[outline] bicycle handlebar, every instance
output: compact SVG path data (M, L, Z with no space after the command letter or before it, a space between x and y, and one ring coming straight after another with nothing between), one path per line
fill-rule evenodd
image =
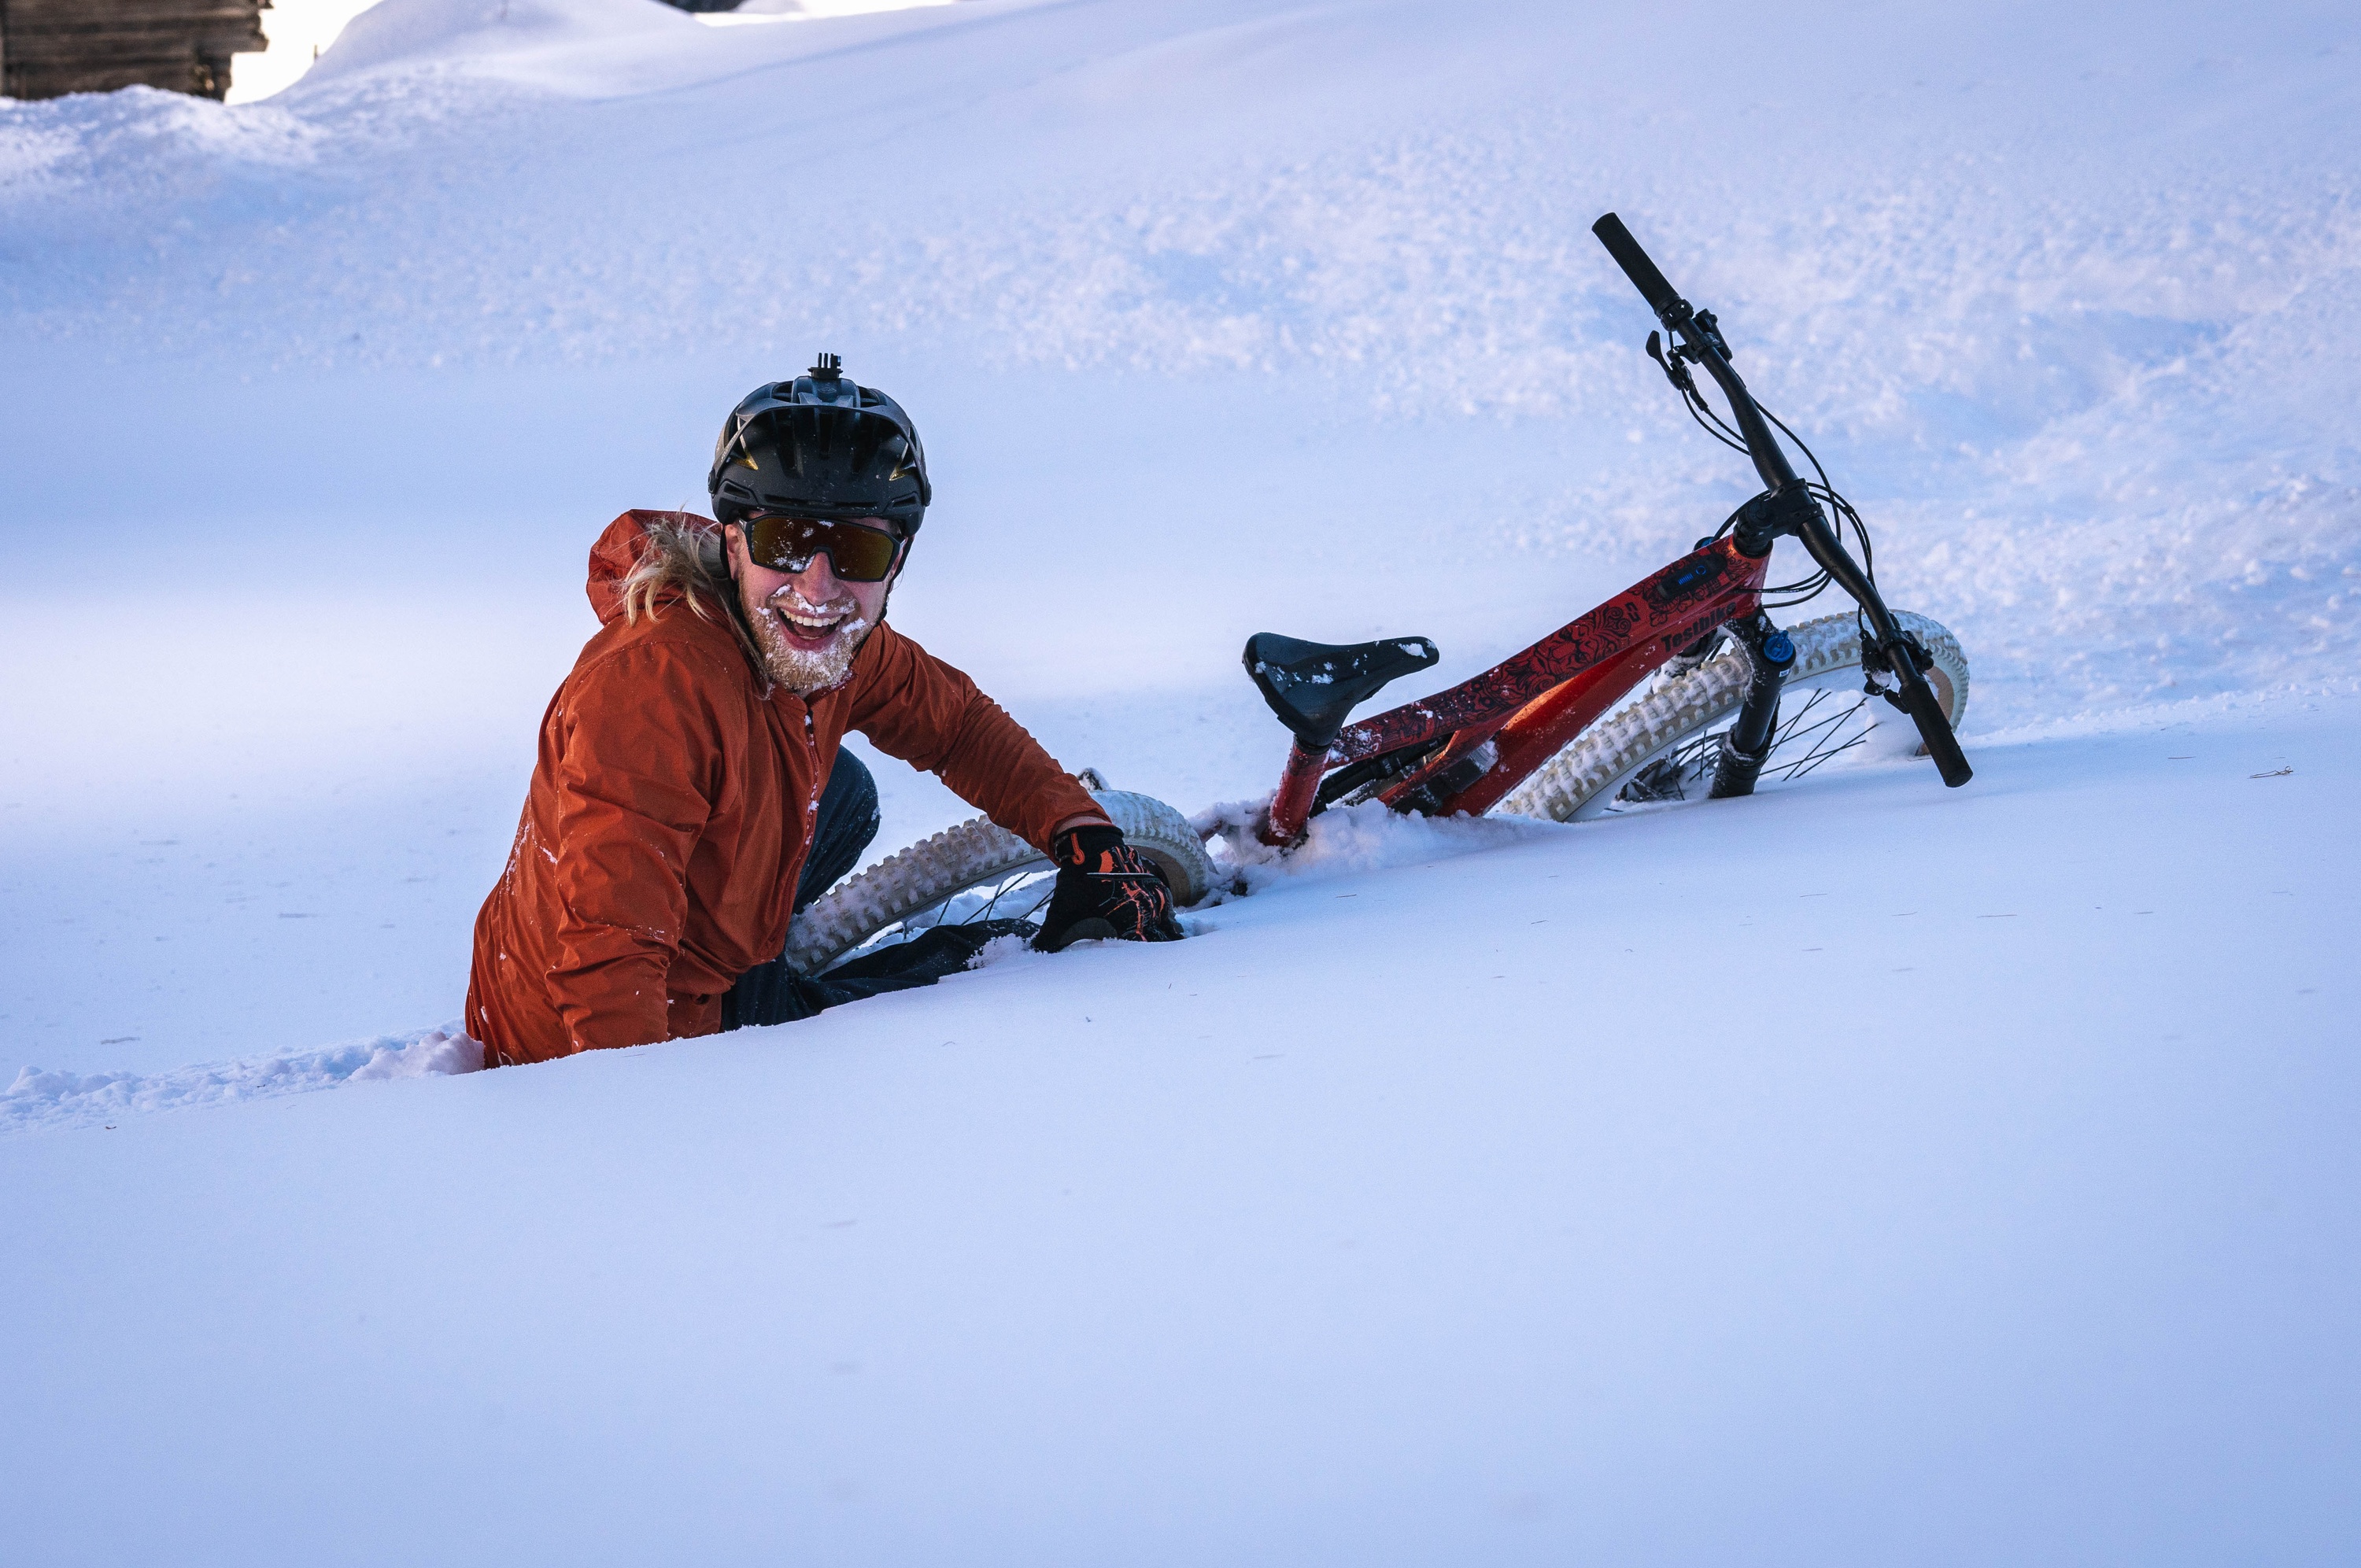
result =
M1734 421L1766 488L1775 493L1796 482L1796 477L1742 381L1708 334L1696 327L1694 308L1676 292L1615 214L1609 213L1594 223L1593 230L1688 356L1703 366L1723 391L1731 407Z
M1972 771L1931 687L1913 667L1902 681L1895 699L1913 720L1947 787L1959 787L1972 779Z
M1615 213L1608 213L1597 219L1591 229L1670 333L1677 335L1679 351L1704 367L1728 400L1739 432L1766 488L1775 495L1801 483L1744 384L1708 333L1697 327L1693 307L1677 293ZM1947 786L1963 785L1973 775L1939 703L1905 648L1906 641L1875 587L1850 557L1809 495L1794 532L1815 560L1860 606L1870 620L1872 635L1899 685L1894 700L1912 718Z
M1679 296L1614 213L1602 215L1593 225L1593 232L1661 319L1679 302Z

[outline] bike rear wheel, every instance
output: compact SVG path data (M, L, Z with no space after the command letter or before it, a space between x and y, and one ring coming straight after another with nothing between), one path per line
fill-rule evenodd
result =
M1733 643L1696 669L1662 684L1592 726L1496 806L1495 811L1572 822L1706 798L1719 756L1719 736L1734 723L1752 675L1745 651ZM1881 728L1889 741L1898 725L1915 751L1918 741L1907 718L1863 690L1857 617L1849 613L1811 620L1787 630L1798 658L1785 682L1772 751L1757 783L1758 792L1784 786L1878 743ZM1927 676L1955 730L1965 713L1969 684L1968 663L1954 635L1922 615L1895 612L1901 629L1916 634L1935 664Z
M829 891L796 916L785 953L790 966L802 975L818 975L858 952L868 951L941 926L1004 919L1038 920L1051 894L1056 873L1047 855L984 817L976 817L910 846ZM1124 791L1093 789L1093 795L1131 844L1163 870L1176 905L1191 905L1206 895L1214 872L1197 834L1173 807L1152 797Z

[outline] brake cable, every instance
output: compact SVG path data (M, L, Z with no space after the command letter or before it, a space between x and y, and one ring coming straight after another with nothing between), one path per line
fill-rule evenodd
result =
M1659 364L1693 421L1722 444L1751 457L1752 452L1740 433L1725 422L1704 399L1688 369L1686 346L1676 341L1667 345L1659 333L1651 331L1645 351ZM1818 477L1817 482L1806 481L1806 492L1828 506L1836 518L1839 542L1847 526L1859 543L1862 573L1874 588L1873 551L1866 524L1850 500L1835 488L1817 455L1797 433L1757 399L1755 408L1802 451ZM1833 579L1824 568L1791 583L1764 587L1765 609L1786 609L1807 602L1826 590ZM1731 357L1710 311L1698 311L1693 320L1724 358ZM1735 525L1742 507L1716 530L1714 539L1724 537ZM1769 602L1771 595L1792 596Z
M1685 410L1710 436L1745 455L1750 452L1740 434L1721 421L1697 389L1681 345L1675 343L1667 355L1659 332L1650 332L1645 350L1659 365L1673 386L1682 395Z

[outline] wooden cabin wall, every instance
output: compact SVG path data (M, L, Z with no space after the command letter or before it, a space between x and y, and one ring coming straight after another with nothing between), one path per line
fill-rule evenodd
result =
M0 93L16 98L48 98L76 92L104 92L138 83L220 100L229 89L233 54L261 51L267 44L258 16L269 0L0 0Z

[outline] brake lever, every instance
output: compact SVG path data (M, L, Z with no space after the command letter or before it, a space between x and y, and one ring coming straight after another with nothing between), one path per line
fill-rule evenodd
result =
M1865 630L1861 635L1861 661L1864 694L1882 697L1899 711L1915 718L1915 708L1906 693L1915 677L1921 681L1933 665L1932 658L1911 632L1902 631L1893 644L1881 643L1872 633ZM1881 684L1881 675L1894 682L1891 685Z
M1660 365L1671 383L1687 398L1693 400L1701 400L1696 388L1692 375L1683 358L1681 351L1676 344L1669 356L1664 352L1661 334L1652 330L1647 339L1646 353Z
M1866 693L1881 696L1914 722L1947 787L1960 787L1974 776L1926 674L1935 666L1932 657L1913 634L1903 630L1889 645L1864 632L1861 639L1861 662ZM1877 674L1891 675L1896 684L1891 689L1877 683Z
M1862 631L1861 638L1865 692L1883 696L1901 707L1895 696L1905 677L1893 663L1894 654L1903 655L1921 677L1934 666L1932 657L1912 632L1901 631L1893 645L1882 644L1872 632ZM1892 675L1897 683L1893 688L1879 685L1874 678L1877 674Z

